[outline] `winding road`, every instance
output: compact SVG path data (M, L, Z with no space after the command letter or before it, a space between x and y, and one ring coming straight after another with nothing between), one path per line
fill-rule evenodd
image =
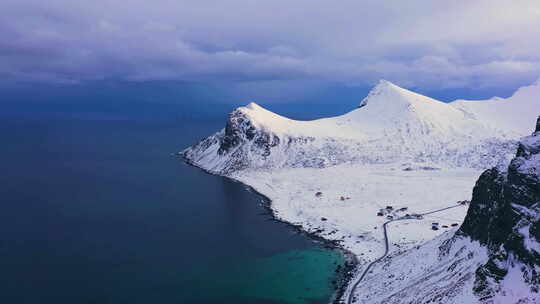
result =
M447 207L427 212L419 214L421 217L406 216L395 219L390 220L384 223L383 226L385 245L385 250L383 255L375 260L369 263L362 273L358 280L354 283L348 296L347 304L352 304L354 297L354 292L358 286L367 274L373 265L385 258L388 254L389 250L389 244L387 230L387 225L392 222L403 220L407 220L414 219L420 220L423 216L443 211L450 209L459 207L464 206L460 204L458 205L454 205Z

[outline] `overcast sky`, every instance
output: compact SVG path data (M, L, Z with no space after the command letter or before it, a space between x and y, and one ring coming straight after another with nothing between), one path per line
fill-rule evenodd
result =
M73 0L1 0L0 6L0 84L4 87L25 84L56 85L75 85L103 81L199 83L224 87L243 92L265 90L276 97L296 91L303 91L320 84L367 87L382 77L406 87L432 91L454 89L510 89L533 82L540 77L540 0L508 1L444 1L276 0L268 1L230 0L160 1L154 0L81 1Z

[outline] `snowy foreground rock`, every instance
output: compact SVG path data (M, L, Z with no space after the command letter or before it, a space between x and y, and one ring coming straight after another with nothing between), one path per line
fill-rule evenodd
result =
M483 170L491 167L504 168L515 154L520 138L530 134L530 127L540 112L540 83L520 89L508 99L495 98L487 101L460 101L444 103L399 87L386 81L381 81L360 104L358 108L342 116L310 121L295 121L275 114L253 103L237 109L230 114L224 129L179 153L187 162L213 173L230 177L251 186L271 200L271 207L276 217L329 240L333 240L357 256L360 264L351 282L355 281L367 263L381 256L384 251L382 224L390 219L422 213L452 206L456 207L412 220L397 221L389 224L390 257L381 262L353 292L353 298L363 303L423 303L429 302L462 303L490 302L502 290L486 267L484 280L476 280L477 274L473 268L483 264L495 249L486 247L486 242L471 235L464 224L460 231L461 238L452 237L468 212L478 207L477 203L467 212L468 204L457 204L471 199L473 186ZM464 274L468 271L470 277L450 276L461 279L456 284L441 273L449 267ZM437 284L421 287L423 282L429 284L432 276ZM519 146L523 154L527 145L523 140ZM350 285L342 300L349 300ZM464 262L451 266L462 257ZM473 252L474 258L468 259L468 252ZM425 297L415 297L424 290ZM500 222L493 222L493 227L499 227ZM443 290L439 293L428 288ZM531 246L539 245L531 241ZM486 223L479 230L485 229Z

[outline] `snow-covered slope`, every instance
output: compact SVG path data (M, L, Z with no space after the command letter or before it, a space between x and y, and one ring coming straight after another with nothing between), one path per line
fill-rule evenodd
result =
M479 101L457 100L449 104L461 110L473 119L480 120L506 130L519 134L526 134L530 128L526 122L534 121L540 110L540 80L531 85L519 88L513 95L505 99L497 97L487 100Z
M471 203L463 224L456 233L449 232L419 247L408 250L387 258L366 277L362 284L355 292L356 299L363 303L444 303L448 304L469 303L491 303L495 304L540 303L540 116L534 134L521 140L517 154L507 169L493 168L485 171L478 180L474 189Z
M540 112L540 104L530 101L540 85L520 89L499 108L500 101L486 101L486 107L463 101L447 104L399 87L387 81L381 81L360 104L358 108L344 115L311 121L298 121L289 119L271 112L253 103L237 109L230 114L224 129L180 153L190 162L211 172L225 174L248 168L325 167L351 162L363 164L406 162L415 162L438 166L487 168L509 158L515 149L515 139L525 135L526 118L535 110ZM500 117L522 115L523 119L500 119ZM528 103L527 111L522 110L521 103ZM493 103L495 110L489 108Z

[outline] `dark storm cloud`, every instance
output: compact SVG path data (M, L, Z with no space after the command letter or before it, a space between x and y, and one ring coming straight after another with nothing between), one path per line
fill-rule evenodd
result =
M406 86L427 87L435 85L444 88L479 86L483 87L512 86L532 81L540 76L540 3L536 0L515 2L507 1L336 1L307 0L239 1L144 1L134 0L112 1L99 0L93 1L53 0L47 1L5 0L0 4L0 76L3 83L39 82L52 83L78 83L99 80L149 81L166 80L242 83L285 81L289 80L331 82L352 85L367 85L381 78L387 78Z

